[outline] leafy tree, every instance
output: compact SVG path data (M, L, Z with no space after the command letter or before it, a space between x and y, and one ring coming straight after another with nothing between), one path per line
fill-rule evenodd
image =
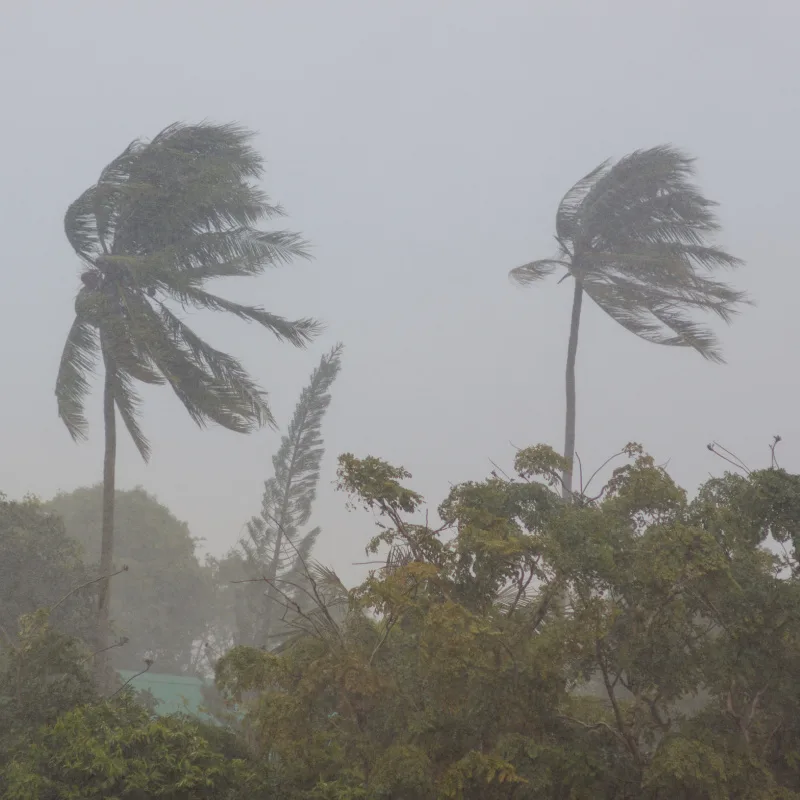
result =
M514 480L497 478L455 486L439 510L445 525L436 531L414 520L423 499L404 485L409 474L378 459L340 458L340 485L381 517L381 528L370 549L388 547L386 565L349 593L349 613L340 624L308 625L308 634L277 654L239 646L217 664L219 688L242 701L255 694L245 725L253 741L271 758L276 795L287 798L489 799L622 798L707 800L800 797L797 676L800 665L800 585L796 575L781 577L782 568L798 564L792 541L800 527L800 479L777 468L711 480L693 501L635 444L624 449L630 462L616 469L597 495L564 504L557 489L564 458L541 446L519 452ZM790 546L780 559L763 546L769 536ZM600 698L585 694L588 678L599 675ZM554 602L566 589L567 608ZM701 698L687 711L686 698Z
M96 696L93 685L84 666L90 653L76 638L60 632L51 626L51 609L42 608L21 617L12 634L7 633L6 645L0 652L0 765L41 726L54 723L59 715L78 705L94 700Z
M68 536L62 520L34 497L28 497L21 501L9 501L0 494L0 650L14 636L20 618L43 607L57 606L52 615L52 625L62 633L78 636L89 643L93 641L92 605L97 601L92 584L77 592L71 590L93 579L84 563L84 552L76 541Z
M287 432L273 460L274 475L265 482L261 513L247 523L247 535L240 540L237 550L230 554L223 568L227 577L250 581L236 586L234 592L237 643L269 648L277 644L277 636L288 633L287 620L291 622L293 605L305 606L308 593L303 583L312 548L320 532L319 526L303 532L310 518L324 452L321 432L322 422L330 403L330 389L340 369L342 346L338 345L322 357L300 397Z
M117 537L116 555L129 569L116 578L110 613L114 634L127 639L127 645L110 650L112 664L118 669L140 670L144 657L152 658L154 671L172 673L192 673L198 643L202 641L207 626L214 613L214 588L210 571L198 562L195 550L197 542L192 536L186 523L176 519L169 509L142 488L117 492L115 496L115 526ZM103 486L97 485L58 495L44 506L63 520L67 534L79 542L91 563L97 563L101 554L101 517Z
M312 320L290 321L260 308L229 301L203 288L214 278L255 276L271 266L308 253L299 235L285 231L263 232L256 227L261 221L283 214L252 182L263 175L263 159L250 147L251 133L237 125L170 125L147 143L137 139L101 171L99 179L68 208L65 218L66 237L83 264L82 284L75 301L76 316L67 337L56 382L57 411L75 440L87 437L84 403L98 356L104 368L103 410L105 435L103 524L101 574L111 574L113 557L117 411L143 458L147 459L151 448L139 425L140 399L134 384L169 384L198 426L214 423L243 434L272 421L266 397L237 359L207 344L170 305L223 312L258 323L281 339L302 347L312 338L317 326ZM97 639L101 645L109 639L110 585L107 579L100 584ZM99 675L108 671L102 658L98 660Z
M120 798L168 797L183 800L199 798L263 798L263 770L249 762L246 750L229 733L208 727L183 716L155 717L125 687L101 702L86 666L88 656L77 640L54 631L49 624L49 611L43 609L22 619L16 646L4 653L0 674L0 793L8 800L42 800Z
M729 323L738 306L747 301L744 293L710 277L716 269L737 267L741 262L707 240L719 227L714 212L714 203L706 199L692 182L695 162L682 152L666 145L634 152L612 165L607 160L577 182L562 199L556 217L557 256L532 262L510 271L513 279L526 286L563 268L574 282L572 310L566 369L566 418L564 454L569 464L563 475L563 497L571 497L576 415L575 367L581 311L584 293L625 329L646 340L667 346L692 347L710 361L723 361L714 332L693 320L692 312L711 312Z

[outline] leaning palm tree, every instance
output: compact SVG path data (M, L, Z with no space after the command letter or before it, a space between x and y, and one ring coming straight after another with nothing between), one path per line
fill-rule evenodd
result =
M729 323L739 304L749 302L745 294L709 277L716 269L737 267L742 262L707 241L719 228L714 211L716 204L704 197L693 183L694 159L669 145L631 153L612 166L607 160L575 184L563 198L556 214L557 255L512 269L511 277L522 285L533 283L563 268L574 283L571 323L566 368L566 417L564 454L568 467L562 477L564 498L572 496L572 466L575 450L575 366L582 301L585 293L615 321L644 340L664 345L695 348L704 358L719 363L723 361L715 334L694 320L691 312L709 311Z
M75 441L87 438L87 423L84 408L94 367L101 361L104 372L103 409L105 433L101 569L96 649L108 648L110 584L113 554L117 413L145 461L151 448L139 425L140 399L135 384L169 384L193 420L202 427L212 423L242 434L274 422L266 396L237 359L212 347L189 326L180 311L199 309L225 312L257 323L294 346L304 346L315 335L318 325L310 319L290 321L258 307L232 302L205 289L207 282L216 278L258 275L268 267L309 255L300 235L286 231L259 231L258 223L283 214L254 183L263 173L263 160L249 144L253 134L237 125L196 124L172 124L149 142L136 140L101 172L99 179L68 208L65 218L66 236L82 263L81 286L75 301L75 317L65 344L56 383L58 413ZM101 655L96 661L100 685L108 679L108 660Z

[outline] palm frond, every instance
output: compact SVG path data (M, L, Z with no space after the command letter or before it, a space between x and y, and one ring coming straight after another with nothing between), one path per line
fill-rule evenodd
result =
M85 415L85 400L90 390L90 378L94 372L99 352L99 344L96 329L87 321L79 316L74 320L67 337L60 362L55 389L59 415L74 440L86 440L88 425Z
M174 293L181 302L202 309L228 312L246 321L255 321L270 331L280 340L284 340L298 347L305 347L322 329L322 324L312 319L289 320L271 313L260 307L240 304L192 286L186 285Z
M679 150L666 144L646 150L636 151L621 159L596 181L585 197L578 215L577 247L584 249L638 239L653 240L652 225L672 223L670 238L689 243L699 243L700 237L716 231L719 227L713 211L716 204L704 198L691 182L694 171L694 160Z
M141 399L136 390L131 377L121 370L117 368L114 373L114 401L129 434L142 458L145 462L149 460L151 452L150 444L139 427L139 420L141 404Z
M300 234L289 231L260 232L240 227L228 230L204 232L191 235L163 253L175 267L188 271L192 279L201 281L221 277L259 275L266 267L289 263L296 258L310 259L309 245Z
M141 149L131 174L131 181L152 187L125 215L125 224L119 226L116 242L120 251L131 253L153 253L199 232L236 227L251 227L263 220L283 214L280 207L271 205L266 194L248 180L261 178L264 162L249 143L254 134L239 126L206 124L194 125L176 124L168 127Z
M211 421L234 432L247 433L262 427L265 422L262 405L253 405L251 397L243 395L240 388L217 380L213 374L195 361L189 348L172 337L158 314L143 301L135 302L131 299L130 306L135 309L137 329L143 349L162 374L193 420L200 427L205 427Z
M586 196L596 182L608 172L610 160L606 160L574 184L564 196L559 204L556 219L556 237L560 242L565 243L572 241L575 237L580 212Z
M274 425L274 419L264 392L252 379L242 364L234 357L210 346L168 308L161 303L158 313L166 330L180 348L184 348L190 353L194 361L215 378L217 382L230 387L240 394L244 402L251 410L252 417L261 425Z
M711 330L696 323L680 311L681 304L629 285L624 287L617 283L585 281L583 285L587 293L601 309L627 330L646 341L667 346L693 347L705 358L718 363L723 363L717 338Z
M94 212L94 186L84 192L68 207L64 220L64 227L66 236L70 244L78 255L87 263L91 263L95 257L102 252Z
M568 269L569 265L557 259L544 259L542 260L534 261L512 269L509 274L510 278L515 282L521 285L527 285L543 279L547 277L560 267L564 267Z
M271 265L290 264L296 257L308 260L312 258L310 251L310 244L298 233L286 230L270 231L257 234L254 238L260 248L265 255L265 263Z
M88 189L68 207L64 221L65 232L68 240L75 251L84 261L91 263L100 255L112 251L116 225L124 208L126 196L139 194L148 187L131 182L131 171L142 148L142 143L136 139L118 156L103 169L97 183Z

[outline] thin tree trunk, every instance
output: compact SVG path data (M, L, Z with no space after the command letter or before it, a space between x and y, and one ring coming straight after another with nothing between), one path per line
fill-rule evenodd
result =
M109 576L113 569L116 440L116 424L114 398L114 366L109 358L105 357L105 376L103 402L105 442L103 481L103 497L100 572L102 576ZM96 680L101 691L105 692L110 688L111 674L108 648L110 635L110 604L111 580L106 577L99 583L99 595L96 650L100 651L96 657L95 668Z
M268 589L262 638L266 649L270 649L272 630L274 626L274 607L278 600L278 592L275 586L283 540L286 530L287 520L292 482L295 475L297 455L300 440L302 439L307 413L304 413L296 428L295 438L293 445L291 460L287 472L287 484L284 488L284 495L279 519L272 521L276 526L276 540L272 560L267 577Z
M572 496L573 464L575 451L576 407L576 390L575 367L578 344L578 337L583 294L583 287L579 280L575 278L575 283L566 369L566 411L564 457L568 460L569 470L562 474L563 487L562 492L564 499L568 499Z
M276 536L276 540L271 563L266 577L268 585L266 599L266 604L264 612L264 619L261 636L262 646L267 650L271 650L271 637L272 633L274 616L274 606L278 601L278 593L274 584L277 578L278 562L281 552L283 540L283 531L279 522Z

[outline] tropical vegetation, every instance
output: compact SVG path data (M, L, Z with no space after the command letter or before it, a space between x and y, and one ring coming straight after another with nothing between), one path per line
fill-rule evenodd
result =
M103 481L49 499L0 497L0 796L12 800L143 800L147 798L257 800L800 800L800 476L779 466L776 436L768 463L752 471L726 449L709 444L728 469L689 492L638 444L628 443L587 481L575 483L575 363L584 293L620 325L649 342L694 349L710 361L723 360L715 332L694 317L708 311L727 323L749 299L713 274L741 263L712 240L719 227L712 204L694 183L693 159L673 146L637 151L614 164L605 162L572 187L559 206L555 224L558 254L511 271L517 281L528 284L561 269L573 282L564 451L539 444L517 450L513 465L453 485L433 508L414 487L410 471L374 455L341 454L335 480L350 509L370 514L376 526L366 578L352 587L313 556L323 529L313 504L325 471L323 426L341 366L341 344L322 354L295 406L263 486L260 511L223 558L202 557L191 529L145 488L118 489L115 477L118 416L146 460L151 446L140 426L140 385L169 384L194 422L247 434L275 422L266 394L238 359L209 345L190 325L190 311L214 310L255 322L296 347L308 345L320 327L312 319L290 320L210 292L212 279L251 276L310 252L298 233L262 230L263 223L284 213L258 188L264 165L248 131L236 125L172 125L149 141L134 141L67 210L65 232L84 269L56 383L58 414L75 440L87 436L86 404L95 368L102 365L105 450ZM195 704L165 711L141 678L195 688Z

